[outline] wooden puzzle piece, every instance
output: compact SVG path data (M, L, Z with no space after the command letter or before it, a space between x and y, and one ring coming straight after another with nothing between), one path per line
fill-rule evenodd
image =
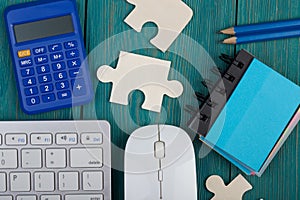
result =
M215 196L210 200L242 200L243 194L252 189L252 187L248 182L242 175L238 175L231 183L226 186L220 176L213 175L208 178L206 182L206 186L209 191L215 194Z
M118 65L116 69L114 69L109 66L103 66L98 69L97 76L99 80L105 83L112 82L113 84L110 100L111 102L124 105L128 105L128 96L131 92L135 90L139 90L143 92L145 96L145 100L141 108L148 110L160 113L164 94L174 98L179 97L183 92L183 87L181 83L177 81L169 81L168 78L171 62L167 61L139 55L125 52L121 52L119 58Z
M154 22L158 27L158 33L156 37L151 40L151 43L159 49L164 52L169 48L190 21L193 15L192 9L188 6L181 0L126 0L130 3L136 6L135 8L128 16L125 20L126 23L138 32L141 32L143 25L148 22Z

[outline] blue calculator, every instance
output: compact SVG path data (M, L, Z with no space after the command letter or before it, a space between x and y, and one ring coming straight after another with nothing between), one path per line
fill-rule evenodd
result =
M47 1L43 0L34 2L21 4L8 7L5 12L5 19L9 38L17 85L21 106L25 113L30 114L34 114L74 106L85 104L91 101L94 96L87 61L85 61L86 55L82 36L82 32L76 7L75 1L71 0L63 0Z

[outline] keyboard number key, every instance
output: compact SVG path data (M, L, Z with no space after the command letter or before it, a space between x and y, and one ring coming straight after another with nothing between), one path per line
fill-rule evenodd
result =
M79 176L78 172L60 172L58 176L59 178L59 190L62 191L77 191L79 188Z
M23 173L11 173L10 176L10 188L12 192L29 192L30 190L30 173L24 172L25 173L21 172Z
M31 98L27 98L26 101L28 106L32 106L36 105L40 103L40 101L39 97L33 97Z
M5 150L0 150L0 169L16 169L18 166L18 159L17 150L15 149L9 149Z
M66 150L64 149L47 149L46 152L46 167L49 168L53 169L56 168L65 168L66 166Z

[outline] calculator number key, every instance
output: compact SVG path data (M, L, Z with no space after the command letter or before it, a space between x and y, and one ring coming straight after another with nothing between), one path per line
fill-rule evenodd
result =
M33 76L34 74L34 68L29 68L21 70L21 74L23 78L24 77Z
M37 87L33 87L31 88L26 88L25 91L25 95L28 96L34 95L38 94L38 88Z
M67 78L68 77L66 72L60 72L58 73L54 73L54 78L56 81L61 80L63 80Z
M36 79L34 78L28 78L23 80L23 85L26 86L31 86L36 84Z
M57 62L59 63L54 63L52 64L52 68L54 71L58 71L63 70L67 67L66 66L64 62Z
M58 90L62 90L70 88L69 87L69 82L67 81L62 81L64 82L60 82L56 83L56 89Z
M66 57L69 59L75 58L79 57L79 51L77 50L69 50L71 51L66 51Z
M55 89L54 88L52 84L46 84L48 85L44 85L40 86L40 91L43 93L51 92Z
M44 65L42 66L38 66L37 69L38 74L49 73L50 71L50 66L48 65Z
M35 57L35 63L38 64L43 64L48 62L48 58L46 55L44 56Z
M52 78L50 74L48 74L46 75L40 76L38 77L39 81L39 83L46 83L52 81Z
M31 106L36 105L40 103L40 101L39 97L30 97L32 98L27 98L26 101L28 106Z
M70 42L65 42L64 45L65 49L70 49L78 47L78 43L75 41L68 41Z
M60 44L52 44L54 45L49 45L48 47L50 52L52 52L61 51L62 49L62 45Z
M63 53L60 52L60 53L51 54L50 57L52 62L53 61L59 61L64 59L64 57Z

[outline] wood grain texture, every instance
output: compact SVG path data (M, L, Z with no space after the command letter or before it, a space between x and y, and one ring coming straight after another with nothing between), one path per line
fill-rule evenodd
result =
M227 66L217 58L222 53L233 55L238 50L244 48L254 54L258 58L300 86L300 39L297 38L233 46L219 44L226 36L215 34L220 30L235 25L294 18L300 18L300 0L213 0L184 0L194 11L194 17L181 36L174 44L168 52L164 54L149 44L148 40L155 35L157 31L154 24L147 23L142 33L137 33L122 21L135 8L125 0L76 0L85 36L86 48L89 55L90 69L95 91L95 100L88 105L71 109L66 109L33 116L26 115L20 110L15 84L13 72L3 20L0 20L0 78L1 82L0 87L0 120L59 119L106 119L112 124L112 165L114 169L112 175L112 192L113 200L124 200L123 156L126 143L129 136L137 127L160 122L182 127L193 136L185 125L189 115L183 111L184 104L198 105L193 96L193 91L209 92L199 83L206 77L216 80L209 70L213 64L225 70ZM99 66L106 64L115 67L117 63L118 54L120 50L130 51L136 53L172 61L172 68L169 79L179 79L185 86L185 94L178 99L165 98L163 103L164 109L162 114L156 114L140 109L145 97L141 92L133 92L129 98L129 106L122 106L109 103L111 84L104 84L99 82L96 77L96 72ZM261 178L245 176L253 186L253 189L244 196L244 200L257 200L261 198L268 200L300 200L300 195L298 189L300 185L299 171L300 161L300 146L299 139L300 131L299 126L293 131L290 137ZM205 189L205 181L210 175L217 174L223 177L225 182L229 183L240 171L216 153L205 148L196 138L194 144L196 156L199 200L210 199L213 195ZM9 1L0 1L0 13L9 5L24 2L24 0L11 0ZM206 156L201 156L206 150L210 153Z

